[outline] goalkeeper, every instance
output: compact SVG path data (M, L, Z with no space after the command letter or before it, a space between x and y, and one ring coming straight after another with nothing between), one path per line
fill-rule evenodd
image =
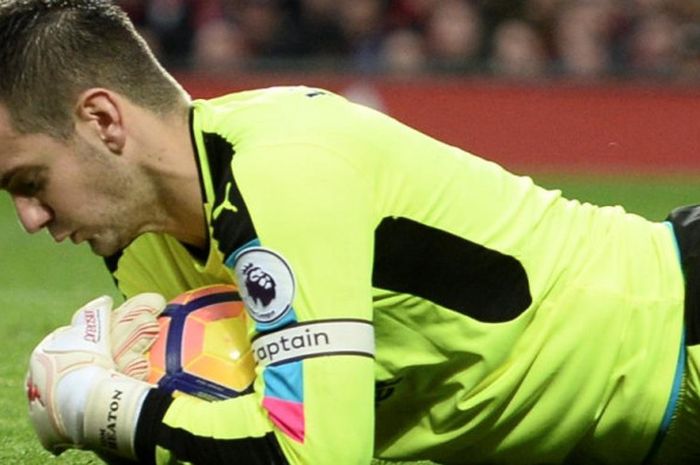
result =
M21 223L29 233L47 229L56 240L84 241L106 259L129 305L144 309L130 327L104 298L92 302L77 313L71 325L49 335L32 354L28 387L31 418L43 446L52 451L81 447L143 463L367 465L373 457L389 460L429 460L443 464L696 464L700 458L700 380L699 239L697 207L678 210L665 223L650 222L615 207L597 207L568 200L494 164L421 134L386 116L319 89L301 87L254 90L194 102L160 66L121 10L103 0L6 0L0 3L0 186L11 194ZM257 365L253 393L213 403L168 394L131 376L150 337L136 338L152 322L162 302L147 291L169 298L188 289L210 283L235 283L245 303ZM139 344L129 345L131 330Z

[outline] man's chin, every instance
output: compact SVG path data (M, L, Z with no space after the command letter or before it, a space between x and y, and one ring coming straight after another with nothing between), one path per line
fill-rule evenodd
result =
M120 249L111 244L105 244L104 242L97 240L89 240L88 242L91 249L93 253L97 255L103 257L107 257L113 255Z
M96 237L88 240L89 245L93 253L102 257L109 257L114 255L122 250L129 245L133 241L106 240L103 238Z

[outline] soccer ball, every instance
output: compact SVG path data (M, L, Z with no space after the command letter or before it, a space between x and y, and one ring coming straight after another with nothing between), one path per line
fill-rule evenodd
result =
M186 394L210 401L231 398L252 391L255 363L246 332L246 312L235 288L229 285L212 285L185 292L170 301L158 319L160 330L159 336L148 354L150 365L148 381L175 395Z

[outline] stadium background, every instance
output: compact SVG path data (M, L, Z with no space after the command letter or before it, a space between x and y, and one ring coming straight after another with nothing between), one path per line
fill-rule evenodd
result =
M565 195L600 204L619 204L648 218L660 220L676 205L700 202L700 1L686 0L122 0L124 6L167 66L195 97L208 97L231 91L263 86L301 84L325 87L386 112L427 133L498 162L517 173L528 174L547 187L562 189ZM26 237L17 223L8 195L0 195L0 309L0 464L45 464L49 456L41 449L28 425L22 384L29 351L49 330L66 322L75 308L101 292L119 299L107 274L86 247L53 243L46 233ZM88 455L70 452L51 462L58 465L99 463Z

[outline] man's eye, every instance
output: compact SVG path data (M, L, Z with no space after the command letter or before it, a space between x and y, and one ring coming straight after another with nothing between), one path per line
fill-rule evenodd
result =
M32 166L17 169L6 174L0 181L1 185L0 188L7 190L11 194L24 197L35 197L46 187L47 175L47 171L45 167L37 167Z
M32 197L38 194L41 190L42 184L40 180L36 178L32 178L30 179L20 180L11 183L8 190L14 194L24 197Z

